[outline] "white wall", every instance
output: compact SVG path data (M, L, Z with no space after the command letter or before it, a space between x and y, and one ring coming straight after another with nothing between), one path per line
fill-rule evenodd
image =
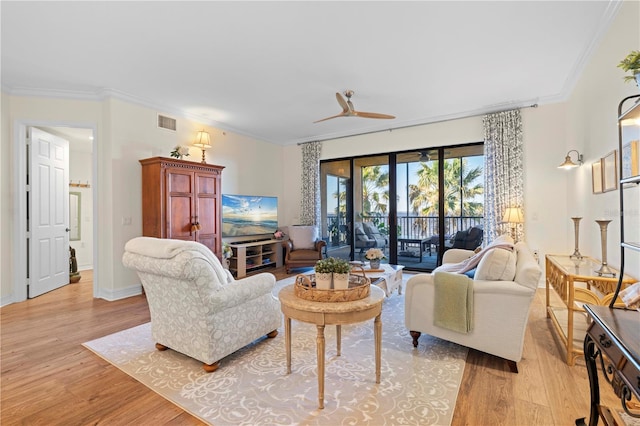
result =
M0 123L0 146L5 155L0 157L0 259L8 259L11 255L11 237L12 233L11 226L12 223L9 218L12 212L13 205L8 201L12 198L12 193L10 185L10 156L11 149L10 144L11 138L10 127L10 116L7 112L9 108L9 97L5 93L1 93ZM0 306L5 304L4 299L11 300L12 291L12 286L13 266L8 264L8 262L0 261Z
M622 82L622 72L615 66L630 51L638 48L640 13L640 2L625 1L612 27L594 53L569 100L564 103L523 109L525 188L525 230L529 244L544 253L573 253L573 225L570 216L582 215L581 252L600 258L599 232L593 221L602 217L615 219L609 228L609 263L616 268L619 264L617 205L617 192L591 195L590 162L617 148L616 116L618 100L639 90L634 86ZM91 101L9 96L3 93L1 138L4 155L0 156L0 304L12 303L14 282L17 278L13 266L14 257L23 255L12 251L14 206L13 150L14 130L17 123L40 125L72 125L97 128L95 145L98 164L93 184L97 185L97 210L93 213L98 227L95 277L99 287L99 297L114 299L139 292L137 277L121 265L123 245L128 239L141 234L140 170L139 159L155 156L167 156L176 144L189 145L202 125L178 116L178 131L174 133L156 127L156 114L163 112L113 99ZM300 146L282 147L204 126L212 134L213 148L207 152L207 162L226 166L222 182L223 192L279 196L281 224L286 225L299 223L300 197ZM324 142L322 159L481 141L483 137L481 116L464 119ZM586 165L570 172L556 169L569 149L576 149L585 154ZM640 263L637 253L628 256L628 273L640 279ZM200 150L192 148L188 160L200 161ZM640 205L630 213L638 226ZM122 225L122 218L132 217L132 225Z
M593 194L591 183L591 163L618 148L617 114L618 104L624 97L640 93L636 84L623 82L624 73L616 66L630 51L639 49L640 40L640 2L625 0L611 28L595 51L567 104L567 133L565 149L579 149L585 158L585 165L568 173L567 186L567 208L565 237L567 241L565 253L573 247L573 226L569 216L582 216L580 235L580 252L601 260L600 234L596 219L613 219L608 228L608 240L607 249L609 265L618 268L620 264L620 247L619 192L615 191L602 194ZM640 205L638 198L639 187L625 189L625 232L640 235ZM640 280L640 253L625 250L625 272Z
M0 178L2 183L1 234L0 250L1 288L0 305L15 302L14 283L19 279L13 270L15 255L12 249L15 205L13 201L14 179L12 167L14 131L16 124L26 124L46 126L67 125L96 128L95 150L97 157L97 168L92 185L96 185L97 208L93 213L97 225L94 279L98 283L97 296L110 300L129 296L141 292L136 274L122 266L121 259L125 242L142 233L141 218L141 166L137 160L155 156L168 156L176 145L191 145L198 130L205 129L211 134L213 147L206 152L207 163L225 166L222 177L222 193L259 194L276 196L282 199L283 165L282 147L209 127L177 116L177 132L156 128L157 113L165 112L113 99L96 102L2 95L2 142L6 155L0 157ZM189 157L184 159L201 162L201 149L191 148ZM123 225L125 218L131 218L131 225Z
M525 230L526 238L531 247L539 250L542 257L545 252L561 252L565 244L557 239L556 235L560 232L564 236L564 225L561 218L565 216L566 200L564 185L567 176L556 167L566 155L563 144L558 142L564 140L564 105L557 104L535 108L527 108L522 110L524 140L525 198ZM379 133L326 141L323 142L321 159L327 159L404 150L478 142L484 139L482 116L463 119ZM295 177L300 175L300 147L287 147L286 152L292 173ZM298 206L300 202L298 182L289 182L286 192L288 204ZM563 183L561 191L548 192L545 188L555 188L559 180ZM550 203L557 207L549 208Z
M526 239L531 248L539 251L543 268L545 254L573 254L574 244L573 216L582 216L580 238L580 252L601 260L600 229L594 221L601 218L615 219L609 226L608 250L608 264L617 268L620 264L618 205L618 191L595 195L591 193L591 162L617 148L617 104L625 96L639 92L635 85L622 82L623 72L615 66L630 50L637 49L640 38L640 2L625 0L614 23L595 51L568 102L522 109L524 153L525 195L525 229ZM481 141L483 137L482 116L360 136L324 141L321 157L327 159ZM290 216L295 221L299 214L300 194L298 179L285 182L286 204L297 208ZM557 168L571 148L585 154L585 166L567 172ZM284 154L292 176L300 176L301 151L299 146L288 146ZM625 209L629 216L625 223L627 227L640 226L640 207L635 197L635 206L627 204ZM626 256L626 272L640 280L637 252Z
M4 305L15 301L14 285L19 280L13 268L15 257L27 255L23 253L16 253L13 244L17 237L14 233L14 218L18 208L14 201L16 188L14 183L15 165L14 160L16 154L14 148L15 133L18 125L27 125L46 126L55 124L64 126L93 128L101 126L101 103L92 101L71 101L56 99L41 99L9 96L3 93L2 98L2 120L1 145L3 149L4 155L0 156L0 174L2 178L2 188L0 226L1 231L0 240L0 304Z
M93 189L90 187L70 187L68 191L80 193L81 200L80 207L80 239L76 241L70 241L70 245L75 249L77 262L79 271L93 269ZM80 183L92 185L92 160L92 152L76 151L70 148L69 158L70 162L69 175L70 181L74 183Z

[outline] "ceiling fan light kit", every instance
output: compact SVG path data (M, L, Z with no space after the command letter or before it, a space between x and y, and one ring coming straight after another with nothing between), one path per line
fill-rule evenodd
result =
M347 97L346 101L343 96L338 92L336 94L336 98L343 110L342 112L336 115L327 117L313 122L317 123L335 118L342 117L357 117L377 119L395 119L396 117L392 115L378 113L368 112L356 111L351 101L351 97L355 94L353 90L345 90L343 95Z

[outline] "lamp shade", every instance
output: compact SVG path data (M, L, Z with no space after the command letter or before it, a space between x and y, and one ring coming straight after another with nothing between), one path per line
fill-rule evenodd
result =
M202 131L198 131L196 138L193 144L194 146L199 147L203 149L212 147L211 146L211 141L209 133L203 130Z
M517 207L508 207L505 212L503 218L503 222L512 223L524 223L524 217L522 209Z
M558 168L567 169L571 169L579 166L583 164L583 155L581 154L576 150L572 150L567 153L567 154L563 163L558 166ZM571 158L571 153L575 151L577 155L577 159L578 163L576 164Z
M578 167L578 164L576 164L571 160L570 156L567 155L564 162L560 165L559 164L558 168L569 169L573 168Z

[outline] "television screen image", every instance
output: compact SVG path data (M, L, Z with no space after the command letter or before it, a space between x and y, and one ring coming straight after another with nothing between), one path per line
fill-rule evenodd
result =
M272 234L278 229L277 210L277 197L262 196L230 195L222 194L222 236L227 237L250 236Z

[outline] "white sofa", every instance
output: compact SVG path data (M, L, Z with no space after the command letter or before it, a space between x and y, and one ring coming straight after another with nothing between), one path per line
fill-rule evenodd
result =
M419 274L409 279L406 286L405 301L405 325L411 332L414 347L417 347L420 334L424 333L506 359L512 371L517 372L517 363L522 357L524 338L531 304L542 272L536 260L525 243L515 243L515 276L511 281L478 279L481 266L486 269L488 265L479 264L473 283L473 330L465 334L434 325L434 278L432 274ZM473 251L458 249L450 249L444 253L443 264L460 262L474 255ZM494 264L493 275L496 269Z
M263 336L275 337L283 321L279 303L272 293L276 281L274 274L264 273L237 280L223 267L217 257L205 246L196 242L146 237L139 237L126 242L123 265L136 270L143 286L150 308L152 334L159 350L170 348L204 363L204 369L209 372L216 370L221 359Z

